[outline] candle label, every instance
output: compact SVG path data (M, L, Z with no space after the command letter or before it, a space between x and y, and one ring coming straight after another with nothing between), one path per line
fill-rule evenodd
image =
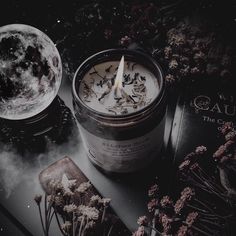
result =
M142 168L150 163L159 153L163 143L163 138L165 123L165 115L161 122L151 131L140 137L128 140L121 140L123 141L105 139L94 135L89 132L79 125L80 132L88 154L89 158L99 166L108 171L119 172L128 172L137 170Z

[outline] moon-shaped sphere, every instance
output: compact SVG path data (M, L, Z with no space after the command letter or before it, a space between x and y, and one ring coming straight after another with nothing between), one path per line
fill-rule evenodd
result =
M36 115L49 106L57 94L60 86L62 75L62 65L60 56L56 47L46 34L31 26L19 24L13 24L0 27L0 117L11 120L19 120L29 118Z

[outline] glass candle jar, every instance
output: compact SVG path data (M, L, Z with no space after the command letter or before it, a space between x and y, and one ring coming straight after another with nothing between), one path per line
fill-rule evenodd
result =
M158 157L163 141L165 122L166 107L165 84L162 71L160 67L152 58L145 54L137 51L118 49L110 49L98 53L92 56L82 63L76 72L73 81L73 105L81 136L89 158L93 163L108 172L124 173L136 171L148 165L154 158Z

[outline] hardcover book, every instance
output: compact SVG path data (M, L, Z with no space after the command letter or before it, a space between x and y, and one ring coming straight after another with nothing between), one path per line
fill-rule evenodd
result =
M220 134L220 129L225 122L233 122L236 126L236 96L235 91L233 91L234 86L226 86L223 84L213 81L207 82L203 80L200 82L194 83L190 86L187 86L181 94L178 100L174 117L170 139L170 143L169 144L173 161L177 166L188 153L192 152L196 147L202 145L208 148L209 153L214 153L219 145L222 144L222 138Z

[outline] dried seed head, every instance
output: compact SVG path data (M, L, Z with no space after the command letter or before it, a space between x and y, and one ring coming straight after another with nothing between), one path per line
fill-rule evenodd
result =
M39 205L41 203L42 199L42 195L35 195L34 199L37 204Z

